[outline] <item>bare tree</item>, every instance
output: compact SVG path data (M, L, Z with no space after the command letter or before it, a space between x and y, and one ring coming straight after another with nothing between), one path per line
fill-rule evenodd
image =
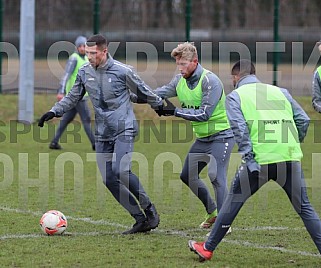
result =
M111 19L113 13L115 12L116 0L111 0L107 1L102 1L101 6L101 12L104 11L101 15L100 18L101 25L102 27L106 27Z
M172 0L166 0L166 11L168 18L168 25L171 29L174 25L173 14L173 9Z
M154 28L158 28L160 25L160 19L163 15L163 12L159 12L161 11L161 6L163 1L154 1L152 21L152 27Z
M100 3L100 11L101 27L107 27L107 29L119 30L157 28L175 28L181 30L184 28L186 0L102 0ZM242 1L228 0L193 0L192 19L192 28L213 28L217 29L240 28L273 28L273 1L261 0L246 0ZM36 0L36 30L75 30L92 29L93 17L93 0L78 0L76 5L75 1L65 0ZM302 27L319 26L321 22L321 0L282 0L280 3L280 26ZM19 31L20 0L4 0L4 31L8 33L9 29Z

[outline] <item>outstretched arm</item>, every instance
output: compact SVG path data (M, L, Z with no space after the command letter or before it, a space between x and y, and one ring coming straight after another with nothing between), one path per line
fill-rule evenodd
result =
M38 123L38 126L43 127L45 121L49 121L51 119L55 117L60 117L67 111L73 108L77 105L78 101L82 99L85 94L85 89L81 78L79 74L78 74L75 82L74 85L70 91L62 100L58 102L51 108L49 112L45 113L40 119Z
M172 97L176 97L177 95L176 88L179 81L182 75L178 74L167 84L161 87L157 88L156 88L154 92L163 99L171 98Z
M131 69L129 69L126 76L126 85L137 97L137 99L139 99L141 103L147 103L151 105L151 107L155 109L162 105L162 98L160 97L147 85L145 83L138 75L136 72ZM133 100L132 96L131 99Z

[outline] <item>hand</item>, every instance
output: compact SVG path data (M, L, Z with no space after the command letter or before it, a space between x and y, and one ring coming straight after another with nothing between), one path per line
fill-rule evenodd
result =
M146 104L147 103L147 99L138 98L138 96L136 102L136 103L141 104Z
M64 94L58 93L57 96L57 100L60 101L64 96Z
M55 117L55 113L54 113L50 111L46 113L39 119L38 125L39 127L43 127L45 121L47 121Z
M164 108L165 116L171 116L175 114L176 105L175 107L174 104L170 101L167 99L165 99L166 105Z
M165 115L164 114L163 107L165 106L161 105L159 106L157 106L159 107L155 109L155 111L158 115L159 116Z
M158 109L155 110L158 115L160 116L164 115L162 116L171 116L175 114L175 109L177 108L173 105L172 101L171 103L168 99L165 99L165 101L167 105L165 106L159 106Z
M139 96L131 92L130 93L130 98L131 102L140 104L144 104L147 103L147 96L142 97L144 98L137 97Z

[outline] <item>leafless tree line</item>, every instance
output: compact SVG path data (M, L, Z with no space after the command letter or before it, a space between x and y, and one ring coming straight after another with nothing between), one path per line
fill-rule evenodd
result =
M124 30L167 29L185 29L185 20L186 0L100 0L100 28L110 31ZM259 28L269 28L273 27L273 23L274 1L270 0L191 0L192 5L191 22L191 28L198 29ZM36 30L77 30L92 29L93 21L93 12L94 0L36 0ZM298 27L318 27L321 23L321 0L280 0L280 25L285 27L289 26ZM4 31L14 29L19 27L20 8L20 0L4 0Z

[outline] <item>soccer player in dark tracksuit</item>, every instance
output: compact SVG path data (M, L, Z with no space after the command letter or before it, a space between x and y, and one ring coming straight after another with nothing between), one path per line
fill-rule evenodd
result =
M249 60L241 60L234 65L231 72L235 90L227 96L226 101L227 114L240 152L242 156L242 163L234 177L230 191L225 201L208 238L206 242L197 242L192 240L188 242L190 249L200 256L200 261L210 260L214 251L221 241L235 218L247 199L258 191L268 181L273 180L279 184L287 195L295 210L301 218L319 252L321 253L321 220L310 203L308 198L300 160L302 156L300 145L306 135L310 120L306 113L292 97L286 89L280 88L260 82L255 75L255 67Z
M137 176L131 172L131 162L134 142L134 138L138 133L138 128L130 98L130 93L129 89L138 96L147 99L149 104L154 108L161 108L163 102L139 77L132 68L115 60L108 54L107 41L102 35L95 35L87 40L86 47L86 54L90 63L84 65L80 68L74 85L68 94L40 119L38 124L41 128L45 122L56 116L61 116L66 112L76 106L87 92L92 103L95 113L95 130L97 163L101 173L104 183L119 203L125 208L136 221L132 228L126 231L122 234L131 234L141 232L146 232L156 228L159 223L159 216L154 205L150 200L142 185L141 185Z
M201 228L210 228L215 221L217 214L220 210L227 192L227 168L229 163L231 152L235 142L226 114L225 107L225 95L222 83L218 77L213 73L203 68L198 61L197 49L192 43L186 42L179 45L171 52L171 56L175 59L180 74L176 75L170 83L154 90L156 94L165 99L177 96L182 108L174 107L171 102L164 110L157 111L159 115L171 115L182 118L191 122L196 138L187 155L180 178L202 202L206 210L205 219L200 225ZM199 178L199 174L203 169L208 164L208 174L216 196L216 203L212 198L210 192L203 181Z

